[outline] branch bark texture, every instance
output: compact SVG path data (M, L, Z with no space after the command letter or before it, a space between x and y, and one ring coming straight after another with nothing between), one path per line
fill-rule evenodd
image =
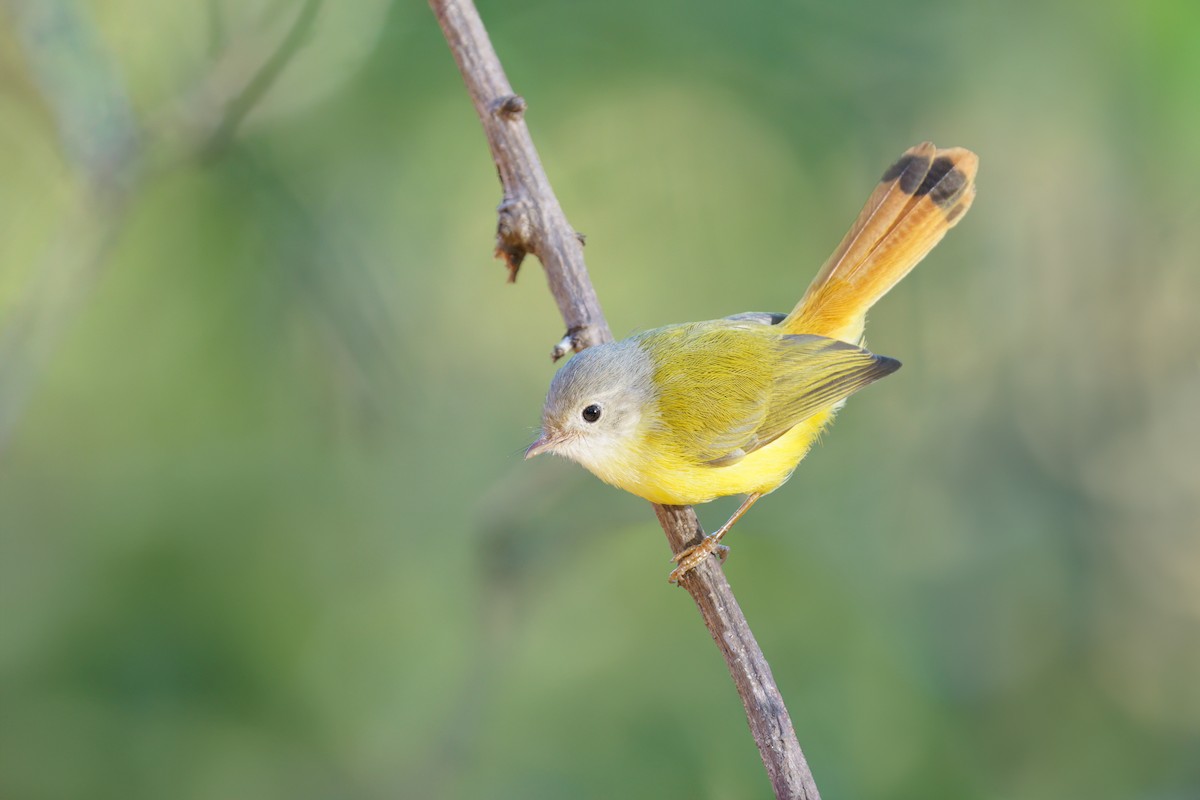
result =
M544 171L524 119L525 101L512 90L472 0L429 0L461 73L488 140L505 195L498 209L497 254L505 259L513 281L526 254L533 253L542 262L549 285L568 329L566 338L553 350L556 357L613 339L584 265L582 239L570 226ZM819 795L773 676L716 558L710 558L684 577L681 584L693 598L728 667L747 714L749 725L777 797L819 800ZM654 506L673 554L699 542L705 533L691 507Z

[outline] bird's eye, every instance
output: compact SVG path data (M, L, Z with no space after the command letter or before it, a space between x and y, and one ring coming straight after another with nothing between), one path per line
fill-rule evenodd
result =
M601 416L601 407L597 404L591 404L584 408L582 412L582 417L586 422L593 423L597 421Z

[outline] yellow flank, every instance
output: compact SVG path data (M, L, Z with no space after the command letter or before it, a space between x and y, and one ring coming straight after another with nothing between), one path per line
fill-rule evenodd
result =
M655 503L673 505L692 505L734 494L769 493L786 482L834 414L832 409L817 413L793 427L778 439L733 464L717 467L696 464L668 453L658 453L636 445L631 449L642 454L642 458L632 458L624 469L610 476L600 475L602 479L622 489Z

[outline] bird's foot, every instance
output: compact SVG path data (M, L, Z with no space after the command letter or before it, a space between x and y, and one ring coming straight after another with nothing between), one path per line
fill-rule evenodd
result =
M719 543L723 532L707 536L698 543L680 552L673 559L678 565L670 574L668 579L671 584L678 584L681 579L710 555L715 553L723 562L728 553L729 547Z

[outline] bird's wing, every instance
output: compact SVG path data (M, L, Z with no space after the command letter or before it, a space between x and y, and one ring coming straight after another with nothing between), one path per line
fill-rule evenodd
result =
M778 335L766 324L734 320L721 320L662 328L642 336L654 338L653 351L664 355L656 371L659 417L663 429L659 444L676 450L687 460L716 467L731 465L774 440L811 415L835 406L854 392L897 369L900 363L844 342L812 335Z
M894 359L874 354L862 348L838 340L812 335L787 335L780 338L776 351L777 359L767 412L755 433L756 444L747 453L772 442L799 423L819 412L833 409L855 392L898 369L901 363Z

